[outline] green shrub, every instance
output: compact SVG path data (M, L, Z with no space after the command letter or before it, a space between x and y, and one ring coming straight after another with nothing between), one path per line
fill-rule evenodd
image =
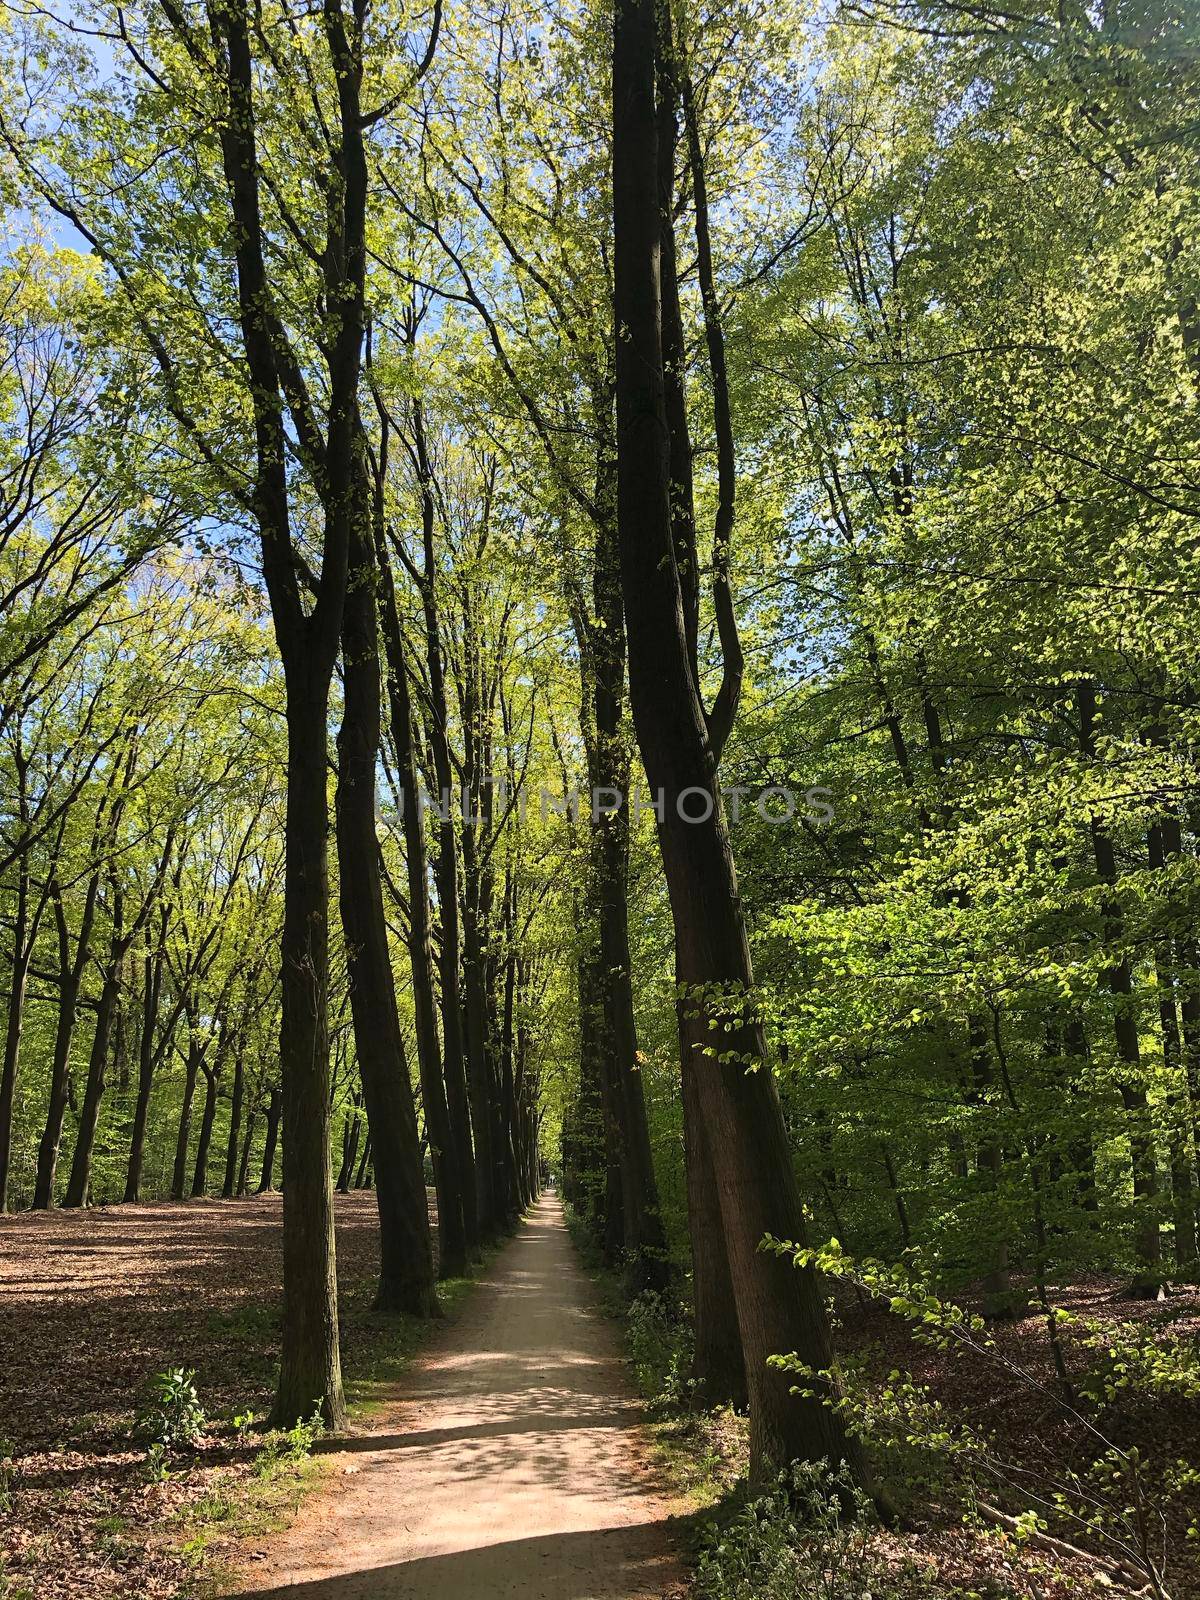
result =
M633 1300L627 1310L627 1337L635 1379L641 1391L662 1409L676 1409L687 1404L692 1384L690 1374L693 1350L692 1326L684 1310L674 1298L657 1291L645 1290Z
M842 1468L833 1472L825 1461L813 1464L795 1463L770 1491L749 1501L727 1522L709 1527L698 1562L697 1589L703 1600L877 1600L904 1595L931 1594L927 1579L915 1589L905 1573L889 1571L871 1547L876 1528L871 1502Z
M321 1402L317 1402L309 1419L299 1421L290 1429L275 1432L268 1436L255 1460L254 1471L260 1477L271 1476L278 1468L298 1466L310 1455L314 1445L324 1432Z
M194 1371L180 1367L156 1374L152 1382L152 1401L142 1419L144 1428L152 1441L168 1452L183 1447L194 1447L201 1438L206 1418L196 1390Z

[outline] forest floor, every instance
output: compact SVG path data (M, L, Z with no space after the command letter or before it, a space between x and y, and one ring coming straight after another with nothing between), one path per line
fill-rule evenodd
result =
M1200 1353L1200 1292L1192 1285L1175 1285L1160 1299L1129 1298L1126 1276L1096 1272L1052 1289L1052 1304L1079 1323L1059 1330L1064 1359L1075 1392L1075 1408L1061 1403L1045 1318L1035 1311L987 1325L984 1350L953 1352L913 1337L907 1324L878 1304L862 1304L839 1288L839 1347L857 1358L882 1388L903 1372L939 1411L945 1426L966 1423L978 1438L987 1440L994 1471L975 1469L978 1501L1047 1509L1060 1488L1077 1508L1089 1492L1107 1512L1132 1503L1127 1483L1112 1481L1102 1489L1087 1468L1108 1446L1136 1459L1150 1528L1148 1539L1173 1600L1200 1600L1200 1543L1189 1530L1200 1523L1200 1399L1194 1354ZM967 1526L951 1497L939 1502L938 1485L917 1481L918 1499L924 1501L916 1535L892 1543L931 1561L941 1579L987 1596L1056 1600L1069 1595L1143 1592L1140 1577L1128 1584L1093 1560L1077 1560L989 1527ZM1160 1393L1125 1388L1121 1365L1138 1345L1148 1350L1171 1344L1193 1354L1177 1379L1164 1376ZM1062 1540L1094 1550L1132 1570L1113 1545L1059 1516L1052 1531ZM1106 1331L1112 1345L1086 1346L1081 1335L1083 1325ZM968 1295L960 1301L969 1312L981 1309ZM1163 1486L1178 1475L1181 1481L1167 1494ZM1033 1284L1025 1283L1026 1299L1032 1305Z
M1039 1313L988 1324L977 1350L955 1350L929 1339L914 1339L908 1322L839 1285L834 1292L839 1353L846 1368L866 1374L882 1418L911 1430L912 1448L895 1451L884 1464L887 1486L902 1516L899 1528L869 1532L864 1570L852 1581L800 1588L796 1594L865 1596L868 1600L1076 1600L1153 1595L1145 1580L1111 1542L1060 1514L1042 1528L1058 1545L997 1525L977 1510L978 1505L1049 1510L1060 1488L1077 1508L1092 1491L1112 1533L1122 1533L1108 1512L1130 1503L1125 1482L1098 1486L1087 1467L1109 1444L1136 1460L1146 1499L1148 1541L1173 1600L1200 1600L1200 1476L1200 1388L1196 1381L1200 1348L1200 1289L1176 1285L1160 1299L1128 1299L1124 1276L1096 1273L1053 1291L1058 1309L1109 1333L1111 1362L1100 1361L1065 1329L1059 1333L1079 1410L1061 1404L1045 1321ZM670 1400L657 1406L659 1439L675 1481L695 1507L694 1534L702 1547L733 1539L732 1521L746 1500L747 1420L724 1409L708 1414L679 1410ZM1124 1391L1120 1366L1133 1342L1148 1350L1175 1342L1193 1355L1177 1380L1166 1375L1159 1395ZM965 1424L988 1449L956 1456L949 1441ZM1116 1385L1101 1404L1088 1398L1098 1376ZM611 1305L620 1303L617 1282L604 1273ZM968 1293L959 1301L968 1312L980 1309ZM945 1429L943 1445L928 1446Z
M651 1467L622 1357L620 1331L576 1262L556 1202L548 1196L455 1307L462 1285L450 1286L448 1321L431 1329L371 1312L378 1244L374 1195L337 1197L343 1357L359 1432L309 1457L280 1440L273 1450L233 1418L267 1413L279 1351L280 1199L162 1203L0 1218L0 1600L173 1600L232 1560L240 1572L232 1591L263 1597L298 1579L304 1600L527 1596L532 1600L676 1593L679 1577L670 1544L692 1537L687 1525L667 1526L669 1502ZM1054 1402L1044 1322L1031 1316L995 1329L1000 1356L1030 1371L1043 1393L989 1364L914 1344L896 1318L839 1293L842 1349L884 1380L894 1370L910 1372L947 1411L990 1431L1002 1452L1046 1478L1083 1459L1082 1442ZM878 1536L891 1566L928 1573L928 1592L1054 1600L1083 1592L1129 1592L1085 1562L1062 1559L971 1525L935 1499L912 1533ZM659 1423L672 1483L703 1516L745 1468L743 1422L723 1416ZM155 1373L190 1367L208 1420L198 1449L180 1452L163 1479L150 1472L137 1426ZM1136 1444L1150 1471L1195 1457L1200 1398L1180 1393L1168 1404L1115 1404L1105 1410L1104 1430L1124 1449ZM1056 1292L1056 1301L1103 1324L1134 1321L1151 1340L1168 1333L1200 1344L1200 1295L1186 1290L1157 1303L1122 1300L1119 1279L1098 1277ZM1200 1594L1200 1542L1186 1539L1186 1520L1200 1512L1200 1491L1194 1484L1181 1495L1169 1529L1169 1590L1177 1599ZM328 1474L327 1492L311 1496L288 1533L308 1473ZM612 1588L596 1587L597 1571L613 1573Z
M235 1201L161 1202L0 1218L0 1600L164 1600L187 1590L209 1558L249 1529L288 1518L306 1468L303 1451L283 1447L264 1456L262 1436L234 1425L234 1416L262 1418L270 1407L278 1353L281 1283L281 1201L270 1195ZM377 1215L373 1193L337 1196L338 1268L347 1392L361 1404L391 1387L424 1330L414 1323L379 1316L370 1310L377 1267ZM164 1480L153 1482L137 1427L155 1374L176 1366L195 1370L195 1387L208 1420L198 1449L181 1453Z

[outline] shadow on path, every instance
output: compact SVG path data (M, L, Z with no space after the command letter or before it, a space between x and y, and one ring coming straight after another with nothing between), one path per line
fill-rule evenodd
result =
M515 1540L261 1590L239 1592L232 1600L371 1600L424 1600L431 1595L455 1596L457 1600L594 1600L606 1600L610 1595L658 1595L668 1590L676 1576L675 1564L664 1549L662 1524L652 1522L639 1526Z

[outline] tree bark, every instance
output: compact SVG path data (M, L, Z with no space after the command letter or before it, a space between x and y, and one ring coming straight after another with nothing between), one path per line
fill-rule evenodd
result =
M374 1152L380 1231L380 1275L376 1301L377 1308L423 1316L437 1315L433 1256L417 1120L398 1014L383 900L376 820L376 769L379 753L381 692L375 595L376 577L364 464L351 538L351 574L343 616L344 711L339 735L336 808L341 914L345 940L356 1051Z
M716 1178L707 1143L697 1074L687 1068L693 1054L692 1036L685 1019L681 1018L679 1029L681 1046L685 1176L692 1266L692 1292L694 1323L694 1350L691 1374L696 1402L704 1408L727 1404L743 1410L749 1399L740 1327L729 1263Z
M770 1355L792 1350L819 1372L830 1368L833 1348L816 1275L758 1249L764 1234L803 1242L804 1219L773 1078L766 1067L763 1033L753 1009L753 974L706 721L691 667L672 533L661 335L660 230L655 103L655 8L653 0L618 0L614 32L614 188L618 451L618 515L633 719L652 792L664 801L659 837L676 935L676 972L692 1055L683 1072L695 1074L703 1126L716 1179L746 1365L750 1401L752 1470L759 1476L796 1458L846 1460L865 1479L861 1448L821 1399L792 1396L787 1376L767 1366Z
M390 561L378 515L376 551L380 581L380 608L386 657L392 739L396 755L409 900L408 945L412 980L418 1062L426 1126L431 1151L438 1211L438 1268L440 1278L463 1277L468 1259L459 1152L449 1108L438 1029L428 879L429 868L416 755L412 707ZM381 478L386 465L386 446L381 444Z
M29 893L29 874L26 860L23 856L19 863L13 931L13 951L7 1007L3 1063L0 1073L0 1214L8 1210L14 1105L20 1052L25 994L41 908L31 912Z
M330 1127L328 1003L328 892L326 766L328 677L323 673L306 685L299 664L293 664L288 687L288 751L281 1029L284 1306L280 1377L272 1420L286 1427L320 1409L329 1427L340 1428L345 1420L338 1331L332 1175L330 1169Z
M226 1199L233 1198L236 1192L245 1086L244 1040L239 1034L235 1051L233 1085L232 1083L230 1117L222 1195Z
M165 952L161 946L153 954L146 956L144 964L143 1004L139 1042L138 1080L124 1198L128 1202L138 1201L140 1191L150 1100L158 1057L154 1048L154 1033L157 1021Z
M1157 1159L1147 1093L1143 1077L1131 963L1128 955L1117 955L1107 968L1107 982L1114 1001L1113 1027L1117 1058L1121 1069L1118 1086L1129 1129L1134 1216L1133 1243L1138 1266L1131 1292L1144 1296L1157 1292L1161 1260L1161 1238L1159 1225ZM1123 929L1122 915L1113 895L1117 882L1116 856L1111 837L1099 816L1092 814L1091 832L1097 875L1109 892L1102 907L1106 940L1113 946L1121 940ZM1096 760L1096 699L1094 685L1084 680L1076 686L1076 701L1080 724L1080 750L1086 757Z
M425 626L428 687L428 735L439 794L437 844L434 875L441 925L439 952L443 1056L448 1109L459 1167L464 1229L468 1251L475 1251L482 1240L477 1201L476 1159L466 1061L461 976L461 906L458 876L458 848L451 801L454 785L449 738L449 725L444 659L436 581L435 532L436 510L422 403L417 398L412 405L413 440L421 495L423 568L420 589Z
M257 1112L252 1108L247 1118L241 1146L241 1152L236 1184L236 1197L241 1198L248 1194L248 1179L250 1159L257 1119Z
M337 1192L345 1194L349 1192L357 1160L361 1135L360 1100L356 1095L352 1113L347 1113L343 1127L342 1158L335 1187Z
M70 936L61 894L56 884L52 886L51 895L57 931L59 958L59 1000L46 1124L40 1141L33 1209L48 1209L52 1204L63 1122L69 1098L70 1055L83 972L88 954L101 873L97 867L90 876L74 957L70 953Z
M185 1076L176 1143L171 1192L171 1199L178 1201L184 1200L186 1192L192 1114L195 1090L205 1046L200 1041L196 1032L198 1023L193 1010L189 1004L189 1037L185 1068Z
M62 1203L67 1208L83 1207L88 1203L93 1152L101 1102L106 1085L112 1024L120 991L119 969L114 962L106 975L97 1009L96 1026L91 1049L84 1097L81 1108L71 1171Z
M219 1067L216 1061L211 1067L205 1060L201 1064L205 1085L205 1096L195 1157L191 1187L191 1198L206 1197L207 1191L209 1158L216 1110L219 1076Z
M282 1109L282 1091L273 1087L270 1092L266 1116L266 1126L263 1156L257 1193L261 1194L272 1192L274 1188L274 1174Z

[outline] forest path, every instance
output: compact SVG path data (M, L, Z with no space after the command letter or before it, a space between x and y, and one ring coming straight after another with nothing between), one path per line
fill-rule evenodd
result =
M333 1480L301 1513L293 1528L266 1547L266 1559L243 1570L238 1595L295 1596L297 1600L645 1600L676 1590L680 1570L672 1552L668 1503L651 1470L649 1445L619 1352L618 1335L600 1311L567 1233L559 1199L545 1194L491 1263L457 1319L413 1367L395 1401L373 1420L370 1430L331 1445Z

